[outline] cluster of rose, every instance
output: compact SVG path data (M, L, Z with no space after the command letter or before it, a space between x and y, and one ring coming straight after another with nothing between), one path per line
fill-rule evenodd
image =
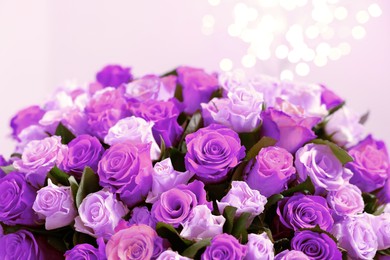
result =
M367 134L363 126L367 116L361 117L347 107L342 99L324 86L281 81L265 76L248 77L241 71L210 75L200 68L180 67L162 76L148 75L134 79L129 68L110 64L97 73L96 81L83 88L67 87L58 90L52 98L42 106L31 106L21 111L11 120L12 136L17 142L14 154L5 159L0 156L0 259L167 259L287 259L388 259L390 252L390 203L389 158L384 143Z

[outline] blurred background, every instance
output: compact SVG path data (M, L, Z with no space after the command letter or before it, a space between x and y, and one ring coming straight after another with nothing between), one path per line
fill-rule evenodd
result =
M108 63L132 66L134 75L139 76L146 73L162 73L182 64L205 68L209 71L217 71L244 68L251 73L264 73L273 76L307 82L323 83L348 100L347 104L363 115L370 110L370 117L366 125L375 137L390 143L390 0L367 1L329 0L261 0L234 1L230 0L165 1L85 0L52 1L48 0L26 1L0 0L0 154L10 155L14 145L10 138L9 120L19 110L29 105L42 104L57 87L72 83L82 84L94 80L95 72Z

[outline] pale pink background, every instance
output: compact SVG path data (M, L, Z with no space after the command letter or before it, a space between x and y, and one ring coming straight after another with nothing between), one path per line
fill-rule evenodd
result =
M152 72L160 73L182 64L205 67L210 70L218 70L221 58L229 57L239 59L235 50L246 47L236 39L226 41L226 37L208 37L201 34L202 16L211 12L218 16L217 30L220 23L227 23L232 19L231 10L225 10L210 6L206 0L187 1L177 0L158 1L98 0L77 0L57 1L43 0L31 1L0 0L0 154L8 155L12 150L13 143L5 137L11 133L7 122L15 112L28 105L39 104L58 86L69 80L84 82L93 79L95 72L106 63L117 63L133 66L135 75ZM367 35L362 41L353 41L351 54L323 68L316 68L304 81L325 83L348 100L348 104L361 113L370 110L371 114L366 127L378 138L383 139L390 145L390 104L389 100L390 88L390 0L377 0L383 11L383 16L372 20L366 25Z

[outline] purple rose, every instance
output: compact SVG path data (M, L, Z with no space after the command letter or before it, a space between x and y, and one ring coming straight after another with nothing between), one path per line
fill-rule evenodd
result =
M95 171L97 170L98 163L104 151L104 149L101 144L99 140L95 137L88 135L80 135L71 141L68 145L68 150L62 163L62 167L65 171L70 172L76 173L78 177L80 177L85 167L87 166L91 168Z
M73 198L70 187L62 186L60 187L52 183L50 179L48 181L48 186L42 188L37 192L37 196L32 207L35 212L37 212L41 219L45 219L45 229L50 230L66 226L72 223L77 214Z
M178 227L180 224L185 222L190 215L193 208L198 205L207 205L210 209L212 208L211 203L207 202L206 197L206 193L204 189L204 184L199 181L195 181L187 185L182 184L165 192L161 194L158 201L153 204L151 212L153 217L158 221L163 222L170 224L175 227Z
M133 77L131 73L131 68L128 68L122 67L118 65L106 65L102 70L98 72L96 76L96 80L105 87L119 87L121 84L130 82L131 81Z
M353 173L353 176L350 181L351 183L356 185L364 192L371 192L379 188L383 187L389 175L389 167L390 165L389 158L385 144L381 141L377 141L373 139L371 135L349 150L349 154L354 158L354 161L347 164L346 167L350 169Z
M310 258L303 253L303 252L295 250L285 250L275 256L275 260L310 260Z
M226 195L222 198L220 202L217 201L218 208L220 213L222 214L226 206L232 206L237 208L236 217L239 217L242 213L246 212L251 214L250 223L254 218L255 216L259 215L264 211L264 207L268 200L257 190L253 190L249 187L247 183L243 181L233 181L231 184L231 188Z
M350 215L354 215L363 212L364 208L364 202L362 197L362 193L359 188L354 185L350 184L346 184L339 189L335 191L330 191L327 196L327 200L329 205L333 210L335 214L339 216Z
M339 189L348 182L352 175L352 174L349 170L345 169L340 161L334 154L328 145L317 144L309 143L297 151L296 155L295 164L298 174L298 182L304 182L309 176L317 191L326 190L334 191Z
M3 156L0 155L0 166L7 166L8 164L6 160L5 160ZM6 175L4 171L0 169L0 179Z
M20 230L6 235L0 236L0 259L13 259L18 260L27 259L36 260L40 260L44 259L44 257L38 246L37 242L34 237L33 234L28 231L24 230Z
M24 225L38 225L38 216L32 208L36 195L36 190L32 187L26 182L24 174L17 172L11 172L1 179L0 177L0 188L1 192L0 201L0 221L7 225L15 225L19 224Z
M24 129L32 125L37 125L39 124L39 120L42 118L45 113L45 111L38 106L30 106L18 112L11 120L10 124L13 130L12 134L14 138L18 138L17 137L22 131Z
M161 80L163 84L160 86L160 90L157 99L160 100L165 101L169 100L174 97L175 91L176 90L177 78L175 75L167 75L169 76L162 77Z
M291 197L287 197L278 202L277 213L279 217L282 224L286 227L295 231L299 230L303 228L313 228L318 225L322 229L328 231L332 229L334 222L331 215L331 211L328 206L326 200L320 196L297 194Z
M151 189L152 181L151 177L152 167L150 156L150 150L149 146L137 146L127 141L122 143L115 144L105 151L98 165L99 182L101 186L109 188L118 193L123 201L130 207L132 207L143 200Z
M39 125L32 125L22 130L18 136L18 143L16 147L15 152L22 154L25 147L30 141L37 140L41 140L47 137L48 137L47 129Z
M173 101L165 101L149 100L145 102L136 103L131 109L131 110L135 116L141 117L148 121L155 122L152 129L154 138L160 146L161 142L160 138L162 137L167 147L170 147L177 143L183 131L182 127L178 124L177 119L180 113L180 112L176 105Z
M346 250L350 258L363 259L373 259L376 253L378 246L377 236L374 231L371 225L369 218L366 214L359 214L361 215L348 216L334 226L332 233L336 238L338 240L339 246Z
M326 106L326 110L330 110L340 105L344 102L344 100L338 96L332 91L325 86L323 85L321 85L322 90L321 99L321 103Z
M136 225L142 224L147 225L153 228L155 228L157 223L157 221L152 217L150 212L147 207L143 206L144 207L137 207L133 208L131 217L129 221L129 225L131 225L138 224Z
M237 239L231 235L225 234L221 234L216 236L211 240L211 244L207 247L205 251L200 258L203 260L212 260L216 259L220 260L225 259L243 259L246 253L247 248L243 245L241 245Z
M79 206L79 215L75 219L75 229L80 232L85 233L97 238L102 237L107 240L114 234L114 230L121 218L128 213L128 209L122 202L117 200L114 194L108 191L103 190L87 195Z
M377 216L373 215L368 215L369 218L371 222L371 225L375 234L377 235L378 246L378 250L384 250L388 248L390 248L390 213L385 212L380 215Z
M107 259L105 253L105 245L103 239L99 238L101 239L97 239L98 247L99 248L96 248L91 245L86 243L77 245L70 250L66 251L64 255L65 256L65 260L103 260Z
M317 137L311 129L318 123L320 119L315 117L305 117L302 115L284 112L287 110L278 110L272 107L269 107L261 113L261 117L263 121L262 128L262 135L270 137L277 140L276 146L281 147L292 153L293 153L305 143Z
M226 127L219 125L213 124L207 127L202 128L195 132L186 136L185 140L187 145L188 152L185 156L185 168L191 172L195 173L196 177L206 183L215 183L223 181L228 177L228 171L238 165L245 155L245 147L240 145L241 144L238 134L232 130Z
M47 173L55 166L61 163L67 151L67 147L61 143L61 137L57 136L52 136L41 140L35 140L28 143L25 148L22 155L21 159L14 162L13 164L15 168L24 173L26 173L26 178L32 185L36 187L43 186Z
M161 251L161 247L162 239L158 237L156 231L150 227L146 225L134 225L128 228L123 229L114 234L108 242L106 246L106 252L107 258L111 260L128 259L140 260L147 259L157 258Z
M148 100L151 99L156 99L158 96L160 89L161 88L163 83L159 77L154 75L146 75L139 79L135 80L127 85L126 88L125 96L129 99L134 101L135 100L143 102Z
M383 187L378 191L377 195L376 195L379 200L382 204L390 203L390 178L388 178Z
M273 244L269 238L266 232L264 232L260 234L253 234L253 233L248 235L247 252L247 253L244 259L247 260L254 260L252 259L261 260L273 260L274 258L274 249Z
M198 109L200 109L200 103L207 103L210 99L212 93L218 89L218 80L214 75L210 75L206 73L201 69L192 68L188 67L180 67L177 69L178 77L178 82L182 85L183 89L183 102L186 106L185 108L185 112L190 114L194 113Z
M260 191L262 195L269 197L286 189L289 182L292 178L296 171L293 165L293 156L288 151L283 148L274 146L261 149L253 162L248 165L245 171L247 172L244 178L251 188Z
M321 260L325 259L340 260L342 259L342 255L337 246L336 242L324 233L318 233L308 230L297 232L291 241L291 245L292 249L296 250L301 251L307 255L310 259L315 260Z

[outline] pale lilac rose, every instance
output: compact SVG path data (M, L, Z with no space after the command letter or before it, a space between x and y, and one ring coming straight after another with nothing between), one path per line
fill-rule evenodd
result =
M188 219L182 224L183 228L180 234L183 237L192 240L192 239L199 240L207 238L211 238L219 234L223 234L223 226L225 222L225 218L222 216L216 216L212 215L211 210L205 205L198 205L192 209L192 211Z
M124 204L116 199L114 194L108 191L103 190L87 195L79 206L79 215L75 219L75 230L90 235L97 238L102 237L107 240L114 234L114 230L119 222L129 211Z
M378 243L378 250L383 250L389 248L390 248L390 213L383 213L377 216L367 214L371 222L371 225L375 234L376 234Z
M302 252L301 251L293 250L284 250L275 256L275 260L310 260L310 258Z
M117 232L111 237L106 246L106 255L108 259L113 260L127 259L132 260L139 260L157 258L161 251L161 247L162 239L158 237L156 231L150 227L146 225L133 225L128 228L124 229Z
M158 76L152 75L146 75L139 79L137 79L126 85L126 89L125 96L126 98L136 100L141 102L146 101L150 99L156 99L163 84L161 80Z
M127 67L122 67L119 65L107 65L101 70L96 74L96 80L105 87L119 87L122 83L127 83L133 79L133 77L131 73L131 68Z
M104 139L105 144L113 145L118 143L122 143L126 141L131 143L135 145L144 145L151 144L150 152L152 160L156 160L160 157L161 151L153 136L152 132L153 122L146 122L143 118L132 116L131 117L127 117L120 120L113 126L109 130L107 134Z
M75 207L73 198L70 187L66 186L58 186L52 183L50 179L48 181L48 185L42 188L37 192L37 196L32 207L34 211L38 214L40 218L45 220L45 226L46 230L50 230L66 226L71 224L76 216L77 212Z
M296 194L291 197L286 197L278 202L277 213L279 217L280 222L286 227L295 231L297 231L303 228L313 228L317 226L324 230L329 231L333 228L334 221L331 215L331 211L327 204L327 201L323 197L319 196L311 195Z
M153 182L152 183L152 188L148 195L146 202L151 203L157 200L159 195L164 192L169 190L181 184L187 184L194 174L189 172L190 171L181 172L174 170L170 157L160 162L158 162L154 165L154 169L152 173Z
M347 251L349 257L359 259L373 259L375 255L378 248L378 243L377 236L370 222L369 216L366 213L357 215L345 217L342 221L336 224L333 228L332 233L338 241L338 245L343 248Z
M330 89L323 85L321 85L322 90L321 99L321 103L326 106L326 110L330 110L340 105L344 102L344 100L338 96L332 91Z
M352 176L352 172L344 168L342 164L332 151L328 145L309 143L298 150L296 154L295 165L298 175L298 182L304 182L309 176L317 191L325 190L332 191L338 190L347 183Z
M6 175L0 179L0 189L1 193L0 198L0 222L10 226L17 225L26 225L33 226L39 224L38 216L32 208L36 195L36 189L26 182L24 173L15 172L11 172Z
M366 132L364 126L360 122L360 116L355 112L345 106L344 106L332 114L328 119L324 129L325 129L326 134L332 138L332 140L340 146L345 146L343 147L349 148L356 144L362 140L366 137Z
M301 251L307 255L311 260L325 260L323 259L342 260L342 255L335 241L325 233L318 233L308 230L296 232L294 236L291 241L291 247L292 249Z
M244 71L236 69L232 71L219 73L218 78L219 85L226 91L224 92L229 92L237 88L243 87L247 82L247 77Z
M98 163L104 151L104 149L99 140L95 137L88 135L79 135L68 144L68 150L63 161L61 165L62 169L67 172L71 172L76 174L79 178L83 172L84 168L88 166L96 172L97 170Z
M61 143L61 137L57 136L53 136L38 140L34 140L29 142L26 146L23 152L21 159L14 162L13 165L15 168L21 172L26 173L27 180L35 187L43 186L47 173L55 166L60 164L64 158L65 154L67 151L67 147Z
M185 67L178 67L177 70L178 77L178 81L181 85L183 89L183 102L186 106L184 112L191 114L200 108L200 103L206 103L210 100L212 93L218 89L218 82L217 78L213 75L207 74L204 70L195 68Z
M258 190L254 190L250 188L246 182L242 181L232 181L231 188L226 195L222 198L220 202L217 201L218 208L220 213L222 214L226 206L232 206L237 208L236 217L239 217L242 213L246 212L251 214L251 217L249 221L253 220L255 216L260 215L264 211L264 207L267 202L267 198L261 194Z
M361 190L357 186L350 184L345 184L337 190L331 191L327 194L327 200L329 205L331 209L333 209L334 213L339 216L351 215L355 215L363 212L364 208L364 203Z
M240 162L245 156L245 147L241 146L241 142L237 133L227 127L215 124L213 124L187 135L185 139L187 146L187 153L185 156L185 165L187 170L193 173L195 173L196 177L206 183L217 183L227 179L229 171L240 163Z
M247 246L241 245L237 239L231 235L225 233L216 236L211 240L211 244L207 247L205 251L201 256L201 260L214 260L219 259L217 260L230 259L243 259L247 250Z
M6 235L0 236L0 259L11 260L23 260L27 259L36 260L41 260L45 259L43 254L39 247L37 242L32 233L26 230L20 230Z
M259 260L273 260L274 258L274 249L273 244L269 238L267 234L267 233L264 232L260 234L256 234L252 233L248 235L247 252L247 253L244 259L247 260L252 260L254 259Z
M276 99L280 97L282 92L281 83L277 78L272 77L265 75L258 75L256 76L255 76L249 80L248 85L255 90L260 93L263 93L265 105L268 107L272 107L275 106Z
M159 257L155 260L189 260L191 259L183 256L182 256L177 252L171 250L167 250L165 251L159 255Z
M385 144L381 141L377 141L370 135L362 141L357 145L351 148L348 152L353 157L354 161L347 164L346 167L350 169L353 173L353 176L350 181L351 183L356 185L364 192L371 192L384 186L386 181L389 177L390 163L389 158Z
M18 152L22 154L24 149L29 142L35 140L41 140L47 137L48 137L48 133L46 132L45 128L39 125L32 125L25 128L21 131L17 137L18 137L18 141L19 141L16 148L16 152Z
M138 224L142 224L147 225L153 228L155 228L157 223L157 221L152 217L150 212L148 208L144 206L140 207L136 207L132 209L131 216L128 223L130 225Z
M177 80L177 77L173 75L170 75L160 78L162 82L158 95L157 100L167 101L172 98L173 98L175 93Z
M103 239L102 238L98 238L97 240L98 248L93 247L91 244L83 243L84 244L79 244L74 247L70 250L67 250L64 255L65 259L66 260L106 260L107 258L105 252L105 244Z
M12 135L15 139L18 139L18 135L26 128L33 125L38 125L40 120L43 116L45 112L45 111L38 106L30 106L18 112L11 120L10 125L12 129L13 130Z
M261 149L255 159L249 163L245 170L245 174L244 179L252 189L256 189L263 195L267 197L281 192L287 188L289 182L295 175L296 170L293 165L293 157L286 149L276 146L272 146Z

